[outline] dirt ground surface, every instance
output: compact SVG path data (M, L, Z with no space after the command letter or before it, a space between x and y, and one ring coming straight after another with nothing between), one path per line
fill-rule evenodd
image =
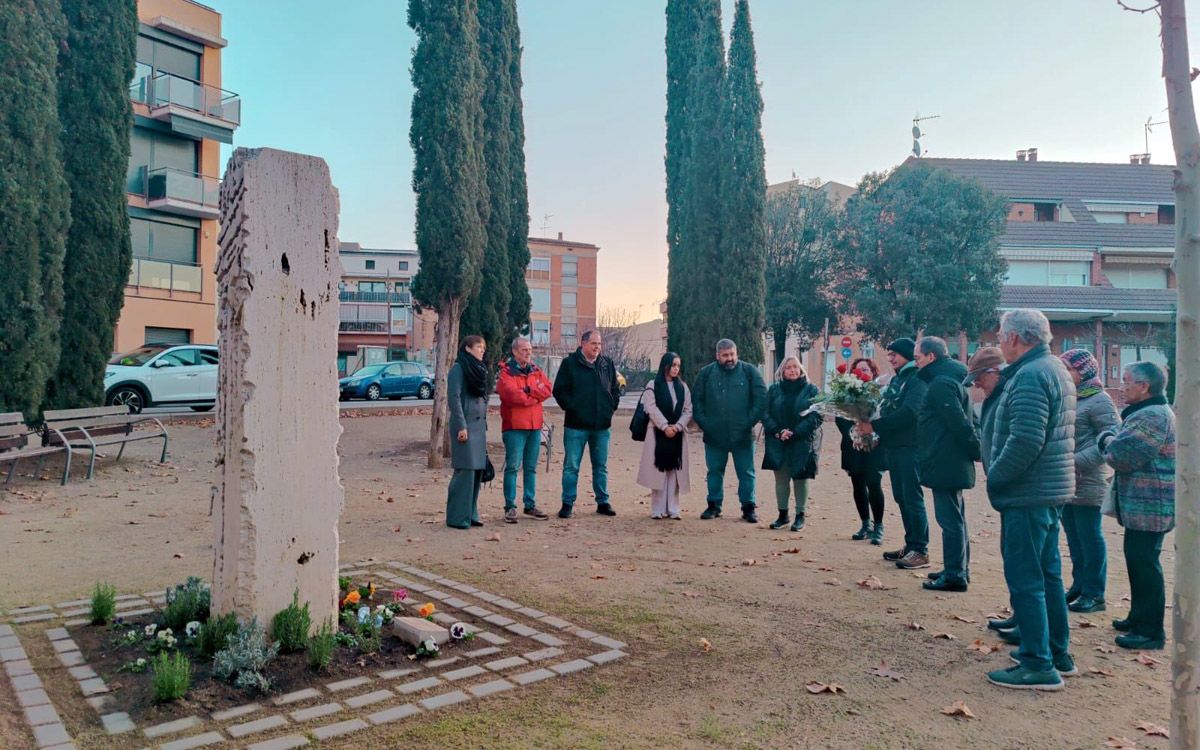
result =
M849 540L858 522L829 424L820 474L812 486L807 528L798 534L767 528L775 509L770 473L759 473L760 525L740 522L730 466L725 518L703 522L703 454L697 435L690 438L693 492L683 498L683 522L650 520L648 492L634 484L641 444L632 443L619 414L608 468L616 518L595 515L586 459L574 518L503 524L501 482L485 486L480 499L486 527L463 532L443 525L448 471L424 468L428 416L344 417L340 471L347 499L340 523L342 561L398 560L474 584L628 642L630 657L604 667L415 717L325 747L574 748L1104 748L1111 738L1128 738L1126 747L1167 748L1168 740L1139 732L1138 723L1169 724L1169 651L1153 654L1163 663L1146 666L1113 645L1110 619L1127 613L1128 593L1119 526L1105 519L1110 561L1108 613L1073 616L1072 650L1082 674L1057 693L1004 690L984 681L984 671L1008 665L1007 647L984 655L972 643L1001 644L984 630L984 619L1008 605L998 548L999 521L981 490L967 492L973 571L970 592L944 595L920 590L919 572L900 571L879 556L899 543L902 528L889 490L884 547ZM212 572L210 501L216 433L209 421L172 427L169 463L156 464L153 446L134 444L120 463L102 459L93 481L18 478L0 496L0 609L86 597L97 580L111 581L121 594L150 591ZM81 749L135 746L103 736L94 712L75 697L82 710L60 708ZM33 748L6 680L0 679L0 748ZM540 474L539 503L550 513L558 509L562 451L556 446L549 471ZM499 419L492 417L489 453L502 465ZM942 711L961 700L976 718L951 717ZM811 694L809 683L837 683L846 692ZM930 509L934 565L940 557L940 537ZM279 445L304 460L301 439L287 439ZM1162 560L1171 578L1173 538ZM898 679L871 673L884 663ZM884 588L859 586L874 575ZM37 622L17 632L41 634Z

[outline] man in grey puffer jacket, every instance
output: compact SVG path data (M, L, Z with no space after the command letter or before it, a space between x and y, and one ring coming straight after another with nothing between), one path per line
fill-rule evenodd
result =
M1001 549L1012 609L1020 634L1020 647L1016 654L1017 666L988 672L988 680L1001 687L1058 691L1063 685L1061 676L1077 673L1069 648L1069 629L1059 550L1059 507L1071 500L1075 490L1074 445L1076 395L1074 383L1062 361L1050 353L1051 332L1048 320L1036 309L1016 309L1003 315L997 337L1008 367L1001 373L1000 394L993 408L985 410L981 439L990 502L1002 517Z

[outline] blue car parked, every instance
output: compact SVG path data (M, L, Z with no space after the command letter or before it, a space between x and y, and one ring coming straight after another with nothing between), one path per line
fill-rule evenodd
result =
M364 399L374 401L386 398L399 398L410 396L420 399L428 399L432 397L434 386L433 374L422 364L415 362L400 361L366 366L347 377L339 380L339 400Z

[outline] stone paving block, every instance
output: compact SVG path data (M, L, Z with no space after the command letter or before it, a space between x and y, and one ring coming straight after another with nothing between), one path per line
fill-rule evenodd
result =
M78 599L56 604L55 607L61 610L61 609L75 607L90 604L90 597L85 599Z
M407 676L418 672L420 670L413 668L409 668L407 669L401 669L389 670L378 673L378 678L385 680L392 680Z
M571 623L560 618L549 616L541 618L541 622L552 627L560 629L567 629L573 627Z
M463 658L469 659L474 658L478 658L493 655L501 652L500 648L493 646L487 646L489 647L480 648L463 654Z
M435 581L440 577L421 569L409 566L409 567L404 568L407 572L430 581Z
M153 739L159 737L182 732L197 727L201 725L201 721L198 717L190 716L176 720L159 724L144 728L142 733L147 737Z
M42 613L40 614L33 614L12 618L11 621L14 624L26 624L34 622L39 622L56 619L56 615L52 613Z
M502 645L508 643L508 639L502 637L490 632L480 631L475 635L479 639L494 645Z
M90 622L90 617L91 611L90 607L83 607L79 608L76 608L65 610L61 613L63 617L71 618L88 616L85 622ZM69 625L66 627L75 627Z
M52 628L45 630L45 634L51 641L62 640L69 637L68 631L62 627Z
M0 662L5 662L27 660L27 655L23 648L19 645L14 647L0 649Z
M422 584L414 582L405 587L414 592L423 593L429 590L431 588Z
M235 739L244 737L249 735L263 732L284 726L288 723L286 718L280 715L274 715L251 721L234 725L227 727L228 733Z
M425 666L431 669L435 669L452 664L460 661L460 657L446 657L444 658L432 660L425 662Z
M283 695L274 700L273 704L277 706L287 705L293 703L318 697L320 696L320 692L313 688L308 688Z
M15 632L11 626L7 625L0 625L0 636L10 636L15 634Z
M361 686L372 682L372 679L368 677L358 677L327 684L324 687L331 692L337 692Z
M109 692L109 688L101 678L94 678L81 681L79 685L84 696L91 696Z
M329 703L295 711L290 714L293 721L299 722L303 722L337 713L342 710L341 703Z
M108 695L100 695L87 698L85 700L93 709L100 713L104 713L104 707L112 701L112 696Z
M420 712L419 708L412 704L405 704L367 715L367 720L372 724L379 725L400 720L416 714Z
M134 599L123 601L116 604L115 608L118 613L122 613L123 611L139 607L146 607L150 602L140 597L135 597Z
M155 608L151 607L150 608L146 608L128 611L121 613L122 616L131 618L154 613L158 611Z
M361 719L353 719L319 727L312 730L312 734L317 740L321 741L349 734L367 728L368 724Z
M555 673L545 669L538 669L511 676L508 678L521 685L526 685L549 678L554 677Z
M542 633L532 636L532 639L546 646L557 647L566 645L565 641L552 635L544 633Z
M119 595L114 597L114 600L118 602L144 598L140 595L136 594L126 594L124 595Z
M261 704L257 703L246 704L222 711L216 712L211 715L214 721L222 722L248 715L257 711L261 710Z
M600 634L590 631L583 629L578 629L574 631L573 630L573 634L580 638L587 640L590 640L596 637L599 637Z
M591 639L592 642L598 645L607 647L608 649L619 650L627 647L626 643L604 636L599 636Z
M550 669L560 675L564 675L584 670L595 665L586 659L577 659L570 661L561 663L550 667Z
M55 745L70 742L71 738L62 723L54 723L33 727L34 738L39 748L46 748Z
M84 664L84 659L82 655L79 651L70 651L58 654L57 656L60 662L67 667L74 667Z
M463 583L459 583L451 587L449 587L461 592L470 594L475 593L479 590L478 589L468 584Z
M30 690L20 691L16 693L17 700L19 705L24 708L28 708L41 705L48 705L50 701L46 693L43 689L38 688Z
M30 690L44 687L39 677L35 674L28 674L11 678L14 691L19 691Z
M460 609L471 605L466 601L453 596L444 600L444 604L449 607Z
M159 750L193 750L196 748L203 747L220 743L225 740L224 736L215 731L205 733L178 739L164 744L159 747Z
M66 620L64 623L65 626L69 627L73 627L90 624L90 618L78 618L76 619Z
M484 618L494 615L495 613L482 607L476 606L469 606L464 608L464 611L477 617Z
M542 649L524 654L523 657L531 661L539 661L555 657L560 655L564 652L560 649L551 647Z
M535 619L539 619L546 616L546 613L540 611L529 607L523 607L517 610L518 613Z
M24 709L26 719L30 726L38 726L46 724L61 723L61 719L58 714L53 705L48 704Z
M521 623L514 623L505 627L507 630L521 637L532 637L541 633L535 629Z
M430 589L425 592L425 596L441 601L451 598L452 595L446 592L436 589Z
M431 688L441 683L440 677L429 677L422 679L413 681L396 686L395 691L401 694L410 694Z
M37 612L51 611L52 607L51 605L35 605L33 606L25 606L12 609L9 613L11 615L19 615Z
M420 701L420 705L427 710L434 710L468 700L467 694L460 690L453 691L429 698Z
M480 698L497 693L512 689L516 686L514 684L503 679L498 679L468 688L469 692L476 697Z
M109 735L115 735L135 731L136 727L126 712L120 712L118 713L105 714L100 717L104 728Z
M627 653L614 649L608 651L602 652L585 657L590 661L598 665L604 664L626 657Z
M348 698L344 701L347 706L351 708L359 708L393 698L395 695L392 691L384 689Z
M518 656L514 656L489 662L484 665L486 669L494 671L500 671L518 666L526 665L530 662L523 658Z
M525 606L509 599L502 598L494 601L493 604L506 609L516 610Z
M498 626L506 626L516 622L512 619L499 614L495 614L484 618L485 621Z
M437 612L432 615L435 622L437 622L447 626L452 625L459 621L459 618L443 612Z
M97 674L91 667L84 665L76 667L72 667L68 669L68 673L75 679L79 681L98 678Z
M13 635L11 636L4 636L0 637L0 649L8 649L19 648L21 645L20 641L17 636Z
M52 641L51 645L56 653L63 653L80 650L77 644L72 639L68 638L62 640Z
M4 663L5 670L9 676L13 678L24 675L30 675L34 673L32 666L28 660L18 660Z
M292 750L309 744L309 740L305 737L300 735L288 735L286 736L252 744L246 750Z
M485 592L480 591L474 594L475 598L477 598L490 603L493 603L501 599L501 597Z
M440 676L449 681L456 681L476 676L480 674L484 674L486 671L483 667L476 665L446 672Z

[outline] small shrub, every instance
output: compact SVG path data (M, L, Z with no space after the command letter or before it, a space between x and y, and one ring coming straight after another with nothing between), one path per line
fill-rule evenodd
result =
M211 659L216 653L226 647L227 638L238 630L238 623L235 613L228 613L223 615L213 618L202 624L197 637L197 648L202 655Z
M332 660L333 653L337 646L337 632L331 620L327 619L316 633L308 639L307 650L309 667L315 671L322 671L326 669Z
M342 611L341 621L351 633L352 644L363 653L374 653L379 651L382 645L382 615L375 616L371 614L370 608L363 606L357 610L349 609Z
M182 632L190 621L207 621L211 602L211 592L208 586L198 577L189 577L186 582L166 591L166 604L163 610L163 615L166 627Z
M338 583L340 591L349 591L352 585L352 580L348 577L342 576L338 576Z
M270 691L270 682L263 673L264 668L277 654L277 644L268 644L266 632L255 618L248 623L240 625L235 633L228 636L225 647L214 655L213 674L219 679L231 681L238 687L263 692Z
M163 703L181 699L187 692L191 683L191 664L186 656L178 652L172 653L162 652L152 659L151 665L152 673L152 690L155 702Z
M311 618L308 601L300 608L298 600L298 591L295 591L290 605L276 614L272 620L271 637L278 645L281 653L292 653L304 650L311 626Z
M113 620L116 610L116 589L113 585L97 583L92 594L91 607L91 623L97 625L107 624Z

